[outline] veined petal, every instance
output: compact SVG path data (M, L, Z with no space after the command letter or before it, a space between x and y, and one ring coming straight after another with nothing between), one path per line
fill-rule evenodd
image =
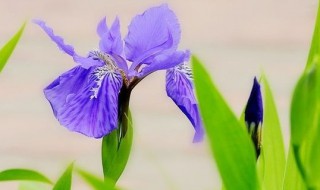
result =
M64 41L62 37L58 36L55 35L52 28L48 27L44 21L40 20L33 20L33 22L41 27L47 34L57 45L60 49L71 56L74 56L75 54L74 48L70 45L64 43Z
M188 59L190 55L189 51L184 52L182 51L176 51L176 52L169 54L162 54L155 57L152 63L144 67L138 75L139 78L142 78L148 75L153 72L157 71L158 70L162 70L172 68Z
M173 51L176 49L180 39L180 33L181 33L179 24L175 14L170 10L166 4L160 6L151 8L146 11L143 14L135 16L129 26L129 31L125 39L125 53L128 60L134 62L130 68L131 72L133 70L140 64L150 57L153 57L165 51Z
M52 107L55 116L57 117L57 114L60 108L66 103L66 99L69 94L76 94L81 89L83 84L86 82L86 78L90 71L86 69L84 69L80 66L78 66L64 73L55 80L48 86L44 89L44 93L46 97L49 101Z
M98 32L101 39L100 40L99 44L100 50L104 52L109 54L113 54L122 55L123 51L123 43L121 38L120 27L120 23L118 17L116 17L109 31L107 28L106 21L104 18L98 25L98 30L100 30L100 32ZM102 24L104 21L104 25Z
M62 75L46 88L44 91L46 97L49 101L53 109L54 113L60 124L72 131L75 131L91 137L99 138L104 136L116 128L118 123L118 95L122 86L122 78L121 74L115 71L110 71L105 66L100 67L92 67L89 69L85 69L81 67L77 67L69 71Z
M175 103L180 109L188 118L192 124L196 132L194 138L194 142L202 141L203 135L203 128L201 119L198 106L193 92L192 77L191 69L183 63L173 68L167 70L166 77L166 88L167 94Z

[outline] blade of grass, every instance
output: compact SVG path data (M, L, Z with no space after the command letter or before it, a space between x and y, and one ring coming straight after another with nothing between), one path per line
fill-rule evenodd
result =
M26 23L24 23L16 34L4 45L0 51L0 74L10 56L15 48L15 47L19 40L24 30Z
M200 111L203 118L205 128L209 143L223 182L225 189L230 190L237 190L242 189L251 190L255 190L259 189L259 183L256 168L256 161L254 149L249 136L244 128L235 116L212 81L209 75L201 63L196 57L192 57L192 64L193 68L196 93L199 101Z

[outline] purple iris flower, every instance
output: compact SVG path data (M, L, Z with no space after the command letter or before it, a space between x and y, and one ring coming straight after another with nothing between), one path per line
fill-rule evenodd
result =
M131 22L127 36L122 40L120 32L120 25L118 17L115 19L111 27L107 26L105 17L100 21L97 28L97 32L100 38L99 46L99 50L90 51L87 56L79 56L71 45L67 45L61 37L54 34L53 30L40 20L33 21L40 26L58 46L61 50L70 55L77 64L74 68L64 73L60 76L44 89L44 93L51 105L55 116L61 124L70 130L78 132L90 137L100 138L108 134L118 127L124 116L128 114L130 94L133 88L144 78L148 75L158 70L167 70L166 84L166 90L168 95L188 118L196 130L194 141L198 141L202 139L203 135L203 130L197 103L193 93L192 75L187 63L190 57L190 51L178 51L177 49L180 39L180 28L176 14L165 4L160 6L151 8L147 10L142 14L134 17Z
M255 76L254 80L253 85L247 104L245 111L245 120L248 130L249 133L255 146L257 158L259 156L261 147L261 127L263 120L263 105L261 93L260 85Z

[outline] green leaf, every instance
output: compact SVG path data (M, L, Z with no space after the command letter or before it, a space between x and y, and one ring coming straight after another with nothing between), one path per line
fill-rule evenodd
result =
M103 180L96 176L86 171L81 169L78 169L76 170L81 177L95 190L116 190L118 189L114 187L114 182L110 180Z
M265 76L262 76L264 95L264 119L262 127L262 153L260 158L263 169L262 180L262 188L267 190L271 189L274 190L278 190L282 189L283 185L283 181L285 169L285 153L284 146L278 113L276 107L272 92Z
M315 25L312 42L311 45L307 62L306 66L306 70L308 70L317 62L319 62L320 44L320 3L318 3L318 12L316 20Z
M18 190L48 190L52 188L49 188L49 186L45 184L42 184L34 182L23 182L21 183L20 184Z
M126 122L120 122L119 128L115 130L103 138L102 145L102 160L103 170L105 178L114 181L115 184L123 172L128 161L129 156L130 154L132 143L132 137L133 133L132 124L132 120L130 112L129 112L128 116L125 116ZM126 129L126 133L124 137L122 139L120 143L119 142L119 133L122 128L123 128L122 124L129 125L125 127Z
M303 179L298 168L296 164L295 158L294 156L292 147L290 147L287 162L286 169L283 187L283 190L305 190L307 189Z
M25 180L41 182L46 183L52 184L52 183L47 177L40 173L36 171L27 169L10 169L0 172L0 181L4 181L19 180Z
M197 58L192 57L192 63L194 74L194 78L196 93L198 98L200 109L209 143L223 182L225 189L230 190L237 190L242 189L251 190L255 190L259 189L259 183L256 168L256 158L253 145L248 134L243 126L238 120L224 100L207 72Z
M0 50L0 72L1 72L10 56L15 48L15 47L19 40L22 34L25 27L26 23L24 23L19 30Z
M291 113L290 117L291 123L291 142L294 146L298 146L309 134L311 129L314 125L317 115L316 111L317 97L317 71L314 66L310 71L304 73L302 77L299 80L295 88L291 104ZM303 110L309 110L307 111L301 111Z
M69 190L71 189L72 179L73 163L68 166L68 167L62 175L58 180L55 185L54 184L53 190Z
M320 117L319 119L320 111L320 62L317 61L306 70L299 80L295 88L291 104L291 114L290 118L291 126L291 144L293 157L295 158L295 163L307 189L316 189L320 188L319 172L320 168L320 151L319 153L320 145L319 141L320 139Z

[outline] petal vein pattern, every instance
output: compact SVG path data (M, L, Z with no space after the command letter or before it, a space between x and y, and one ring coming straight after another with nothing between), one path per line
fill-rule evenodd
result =
M167 94L175 103L180 109L188 118L192 124L195 129L196 133L194 137L194 142L198 142L202 140L203 136L203 129L198 106L193 92L192 79L192 75L191 70L188 66L184 64L180 64L174 68L167 70L166 79L166 88Z
M57 79L44 90L46 97L50 102L56 117L59 120L60 124L72 131L75 131L91 137L99 138L109 133L117 127L118 111L118 95L122 86L122 78L121 74L115 71L110 71L100 67L93 67L89 69L84 69L80 67L76 67L61 76Z

